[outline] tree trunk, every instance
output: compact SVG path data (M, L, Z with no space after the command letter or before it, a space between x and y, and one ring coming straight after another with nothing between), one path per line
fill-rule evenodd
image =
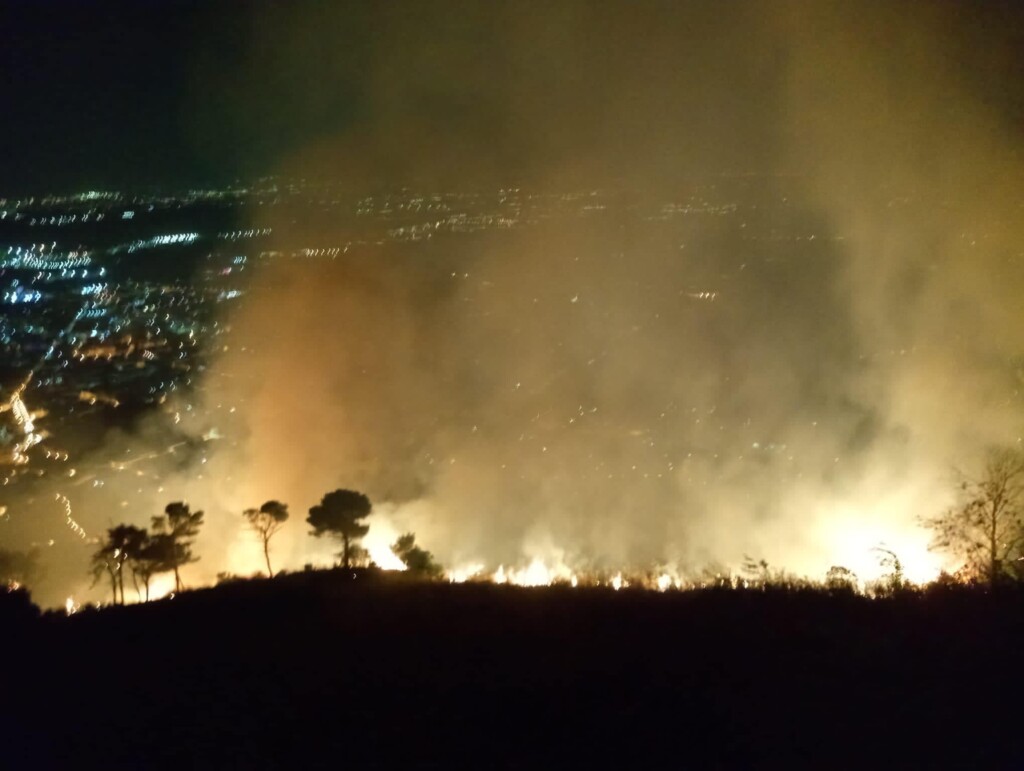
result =
M264 541L264 551L268 574L269 579L273 577L269 555L269 539L265 538Z
M177 564L174 566L175 584L175 592L181 592L181 583L179 571L179 567Z
M997 535L998 513L994 505L991 519L990 542L990 586L995 587L997 579L998 566Z
M118 603L117 582L117 578L116 573L111 571L110 574L112 585L113 604L116 606Z

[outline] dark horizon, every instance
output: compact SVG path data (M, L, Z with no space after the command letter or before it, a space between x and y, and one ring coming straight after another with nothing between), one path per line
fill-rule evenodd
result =
M561 179L588 185L628 177L657 187L690 173L816 171L818 160L792 158L788 148L806 129L806 116L792 107L788 93L808 48L828 44L837 20L852 45L891 44L930 36L961 82L997 121L1014 131L1024 122L1024 64L1012 52L1024 49L1024 10L1016 3L919 3L894 9L885 3L862 5L851 15L840 4L800 3L508 3L443 2L391 4L180 0L139 4L120 0L9 2L0 10L0 101L7 114L0 127L6 159L0 174L0 195L143 187L183 188L313 169L373 184L494 184ZM891 94L879 93L881 109L914 81L912 72L882 71Z

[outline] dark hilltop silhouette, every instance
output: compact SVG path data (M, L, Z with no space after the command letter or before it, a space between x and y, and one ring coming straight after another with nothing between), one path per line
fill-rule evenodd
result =
M770 586L661 593L628 589L551 587L531 589L480 583L454 585L368 569L340 568L234 581L135 606L39 615L23 590L0 594L5 671L4 759L8 768L614 767L1019 768L1017 674L1024 658L1024 590L1016 584L995 589L935 584L926 591L900 590L873 599L842 589Z

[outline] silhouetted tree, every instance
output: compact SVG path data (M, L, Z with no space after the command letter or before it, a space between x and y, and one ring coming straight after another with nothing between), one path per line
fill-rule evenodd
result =
M34 549L29 551L24 551L0 549L0 585L7 585L13 587L31 583L38 576L38 551Z
M97 550L93 553L90 563L90 571L93 577L93 587L102 578L105 572L109 577L111 583L112 601L114 605L119 604L118 590L119 586L118 580L122 561L120 556L110 542L108 530L108 539L102 542Z
M924 521L936 535L930 547L951 553L964 560L969 570L980 576L984 576L991 586L1001 578L1013 573L1013 562L1020 557L1024 538L1024 451L1011 448L998 448L989 452L983 474L978 478L963 477L960 486L961 500L957 505L942 514Z
M133 579L140 581L144 590L144 601L149 602L150 583L153 575L173 570L172 560L167 555L173 551L173 542L166 538L146 534L146 538L135 552L129 554L129 564L133 574Z
M764 587L771 583L772 577L769 565L765 559L756 560L748 555L744 555L742 570L747 577L746 582L748 586L751 585Z
M369 526L361 522L371 513L372 504L364 494L344 489L340 489L326 494L318 505L311 507L306 521L313 527L312 534L317 537L328 534L341 540L343 547L341 554L345 568L350 567L353 555L353 548L369 530Z
M121 524L108 529L106 537L92 557L91 568L95 583L105 573L110 577L112 584L113 604L124 604L124 565L129 564L133 572L133 579L137 593L141 595L138 588L136 566L149 542L149 537L145 529L126 524Z
M875 591L885 594L890 594L906 588L906 581L902 562L894 551L880 544L871 550L878 553L878 559L880 567L887 568L889 572L876 581L874 585Z
M432 578L440 577L443 571L440 565L436 563L431 553L415 545L415 537L413 533L406 533L399 537L391 547L393 552L406 566L409 572L425 577Z
M360 545L354 543L350 546L349 561L352 566L359 566L364 567L369 565L371 561L369 551Z
M126 524L120 524L108 530L107 547L111 557L117 564L117 580L121 604L124 605L124 567L127 563L133 571L133 580L137 594L139 594L136 573L133 566L133 558L137 557L148 541L148 534L145 529Z
M131 572L134 588L140 601L144 599L139 584L140 577L146 589L147 600L149 580L157 566L152 558L152 540L146 529L126 524L122 524L108 530L108 536L104 551L118 564L118 587L120 592L121 604L124 604L124 568L126 564ZM171 570L170 565L164 569Z
M287 504L274 500L265 502L259 509L250 508L244 511L243 515L246 519L250 528L257 533L261 540L267 567L268 576L273 577L269 553L269 542L271 537L278 532L288 518L289 514Z
M825 580L825 584L828 589L834 591L856 591L858 580L856 574L849 569L843 566L831 566L827 573Z
M183 585L180 578L180 568L184 565L199 560L192 553L191 547L205 516L202 511L191 512L188 504L181 502L173 502L166 506L164 515L153 517L152 555L162 568L159 572L166 570L173 570L175 577L175 591L181 591Z

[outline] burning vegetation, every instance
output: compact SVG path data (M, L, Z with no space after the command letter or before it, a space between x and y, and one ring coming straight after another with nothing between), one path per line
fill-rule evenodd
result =
M738 570L712 565L694 570L677 565L609 566L567 560L565 552L549 550L553 557L534 556L523 564L488 566L480 561L442 567L432 553L418 545L413 532L397 533L387 523L375 528L373 504L365 494L341 488L325 495L306 517L310 536L333 539L341 548L335 566L345 570L405 571L412 580L542 587L633 589L660 592L718 588L747 589L794 588L852 592L881 597L896 591L918 591L933 584L983 584L991 587L1024 579L1024 453L1004 448L992 451L980 477L961 476L959 503L944 512L921 521L935 535L930 546L959 567L920 580L907 568L907 556L882 543L871 548L876 570L864 576L846 566L836 564L819 580L772 567L765 559L747 556ZM90 567L94 582L109 581L111 605L124 605L126 575L137 603L179 594L185 587L182 570L200 559L193 546L204 522L204 511L192 511L184 501L167 504L163 515L153 517L150 530L124 523L108 528L103 540L97 540ZM266 576L273 578L271 539L290 523L288 504L272 499L241 514L262 555ZM38 552L0 551L0 577L12 592L31 585L37 575ZM221 569L218 580L238 580L239 574ZM68 597L68 612L80 610L80 604Z

